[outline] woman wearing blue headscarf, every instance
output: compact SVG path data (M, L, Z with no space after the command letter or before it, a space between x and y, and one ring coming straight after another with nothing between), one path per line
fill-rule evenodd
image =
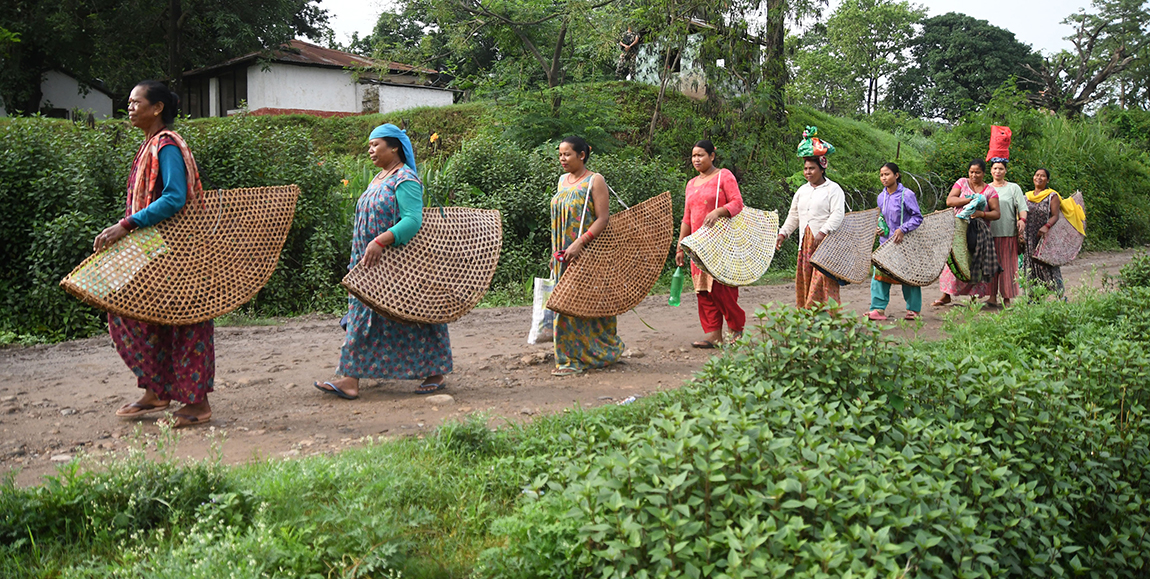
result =
M376 313L354 297L350 297L346 339L342 348L338 373L342 376L331 382L315 383L316 388L348 400L358 398L360 379L420 379L424 381L415 392L422 395L445 388L445 375L452 371L452 356L447 324L415 324L393 321ZM411 143L404 131L391 124L383 124L370 133L368 152L373 164L381 169L357 202L349 270L361 261L365 267L374 267L379 261L385 247L408 243L422 226L423 188L418 176Z

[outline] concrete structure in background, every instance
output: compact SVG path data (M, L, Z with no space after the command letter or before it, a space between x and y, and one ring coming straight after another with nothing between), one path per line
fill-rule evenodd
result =
M103 120L112 118L114 110L113 97L98 83L86 84L63 72L52 70L42 74L40 112L49 117L86 120L90 114L95 120ZM7 111L0 102L0 116L7 116Z
M388 63L387 74L380 74L371 60L357 55L325 48L299 40L293 40L285 48L268 54L256 52L213 65L184 73L183 112L193 118L226 116L238 111L245 104L250 114L279 114L300 113L331 116L394 111L427 106L437 107L453 104L455 91L441 87L451 79L436 71L392 62Z

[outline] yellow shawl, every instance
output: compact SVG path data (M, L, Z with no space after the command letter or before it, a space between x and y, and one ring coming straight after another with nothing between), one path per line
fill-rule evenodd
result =
M1085 235L1084 224L1085 216L1083 208L1069 198L1062 198L1060 194L1056 191L1048 188L1040 192L1031 191L1026 194L1028 200L1036 203L1040 203L1047 199L1051 194L1058 196L1060 204L1060 209L1062 214L1080 234Z

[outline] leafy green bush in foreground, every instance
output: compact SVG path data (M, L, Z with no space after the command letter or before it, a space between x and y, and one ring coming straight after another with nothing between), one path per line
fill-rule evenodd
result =
M1145 333L1137 342L1101 332L1068 349L1046 349L1012 363L950 344L896 347L841 310L811 312L774 308L759 315L764 322L735 353L709 363L689 404L668 405L647 424L631 424L551 476L542 496L495 526L508 542L486 553L479 572L491 577L580 576L750 577L899 576L905 572L934 577L1043 576L1087 572L1094 576L1145 576L1150 545L1150 516L1144 506L1150 490L1146 383L1150 372ZM1064 305L1021 306L995 323L976 324L987 341L995 331ZM1129 306L1150 298L1145 290L1091 299L1082 313L1104 313L1117 303Z

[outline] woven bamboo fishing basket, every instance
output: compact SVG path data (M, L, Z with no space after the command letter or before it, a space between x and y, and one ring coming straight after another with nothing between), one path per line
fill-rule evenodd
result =
M779 227L778 211L766 211L745 207L734 218L720 218L713 227L704 226L681 241L685 252L698 267L722 283L731 286L745 286L755 282L767 271L773 259Z
M1085 236L1077 231L1065 218L1060 218L1039 242L1032 259L1052 266L1059 267L1068 263L1076 258L1080 251L1084 242ZM1084 208L1082 192L1078 191L1070 198L1080 206Z
M547 308L565 315L583 318L595 318L619 315L633 308L646 297L655 284L666 262L673 235L672 203L670 193L666 192L611 216L607 228L594 239L566 269L559 279L547 303Z
M955 221L952 210L944 209L925 216L920 226L913 231L904 235L903 242L896 244L890 238L872 253L872 262L875 266L903 284L911 286L925 286L931 284L938 278L946 264L954 234Z
M878 224L879 208L847 213L840 227L824 238L810 258L810 262L826 273L842 281L853 283L863 283L871 277L871 256Z
M193 199L176 215L155 226L135 230L110 247L87 258L60 282L61 287L84 302L114 314L155 324L186 325L210 320L233 310L253 297L264 285L274 271L293 219L295 207L300 191L296 185L204 191L202 204Z
M969 221L954 217L954 230L947 263L950 267L952 272L960 281L967 282L971 279L972 258L967 241L967 234L969 227Z
M456 321L476 306L489 287L498 262L502 246L502 225L500 211L460 207L424 208L422 226L414 238L403 246L385 248L379 262L370 268L357 264L342 280L341 285L376 313L398 321L423 324L442 324Z

